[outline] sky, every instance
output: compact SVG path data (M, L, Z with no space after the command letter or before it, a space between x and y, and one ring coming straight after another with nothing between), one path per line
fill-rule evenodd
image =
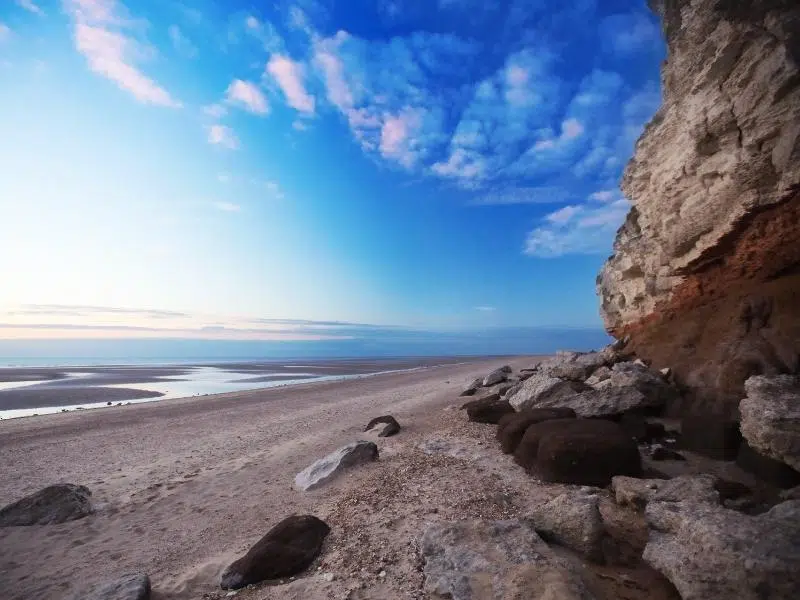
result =
M294 0L275 3L199 0L1 0L0 5L0 263L0 340L141 338L333 343L438 336L437 348L493 336L492 348L521 348L520 332L587 331L596 339L601 328L594 280L629 207L618 183L640 133L660 103L659 66L665 55L659 25L642 0L513 0L489 3L482 0Z

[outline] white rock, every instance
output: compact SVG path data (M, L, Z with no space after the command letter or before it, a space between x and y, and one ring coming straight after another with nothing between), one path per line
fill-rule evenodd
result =
M295 476L295 486L304 491L310 490L325 484L339 475L345 470L354 466L377 460L378 456L378 450L375 443L361 440L343 447L315 462Z

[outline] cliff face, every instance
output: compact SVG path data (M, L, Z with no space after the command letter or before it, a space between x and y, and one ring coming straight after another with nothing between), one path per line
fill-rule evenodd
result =
M658 366L671 366L679 380L693 391L691 409L735 415L736 406L743 395L743 382L748 376L800 370L800 4L795 0L651 0L652 9L661 16L669 54L662 71L663 105L642 134L621 185L633 207L614 244L614 253L597 278L605 325L615 337L630 336L632 349Z

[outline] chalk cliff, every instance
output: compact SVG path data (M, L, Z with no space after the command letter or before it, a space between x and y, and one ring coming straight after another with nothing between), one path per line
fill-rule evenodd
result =
M795 0L651 0L651 7L661 17L669 53L662 70L663 103L637 143L635 153L624 174L622 188L633 206L617 236L612 254L597 279L606 328L616 337L630 336L630 348L659 367L671 366L679 382L691 389L689 410L735 415L745 379L751 375L800 371L800 3Z

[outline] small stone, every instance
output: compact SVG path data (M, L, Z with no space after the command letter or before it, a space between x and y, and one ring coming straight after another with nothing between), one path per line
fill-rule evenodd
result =
M322 577L326 582L331 582L335 580L335 576L334 573L329 572L323 574Z

